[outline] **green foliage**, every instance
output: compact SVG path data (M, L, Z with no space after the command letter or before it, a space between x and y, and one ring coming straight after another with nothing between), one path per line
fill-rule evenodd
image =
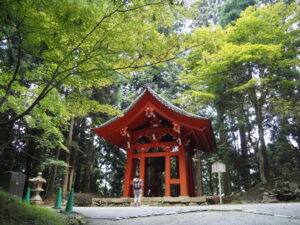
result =
M124 151L122 151L115 146L111 144L107 143L100 139L99 145L100 144L98 148L96 148L96 153L98 157L97 163L101 165L100 169L95 169L94 173L99 176L97 182L95 182L96 187L94 187L97 192L103 196L110 197L118 197L122 195L123 182L125 169L125 160L126 156Z
M286 5L282 3L279 3L272 6L264 6L257 9L255 6L250 7L242 13L242 17L235 22L234 26L228 28L229 32L228 39L231 42L241 44L251 43L252 44L288 44L293 41L292 39L294 31L292 27L294 23L298 21L299 17L297 14L293 14L296 12L295 4Z
M185 105L187 109L187 111L191 111L193 112L197 111L197 108L198 106L193 105L193 102L197 102L199 104L204 105L209 103L213 101L215 97L215 95L211 93L208 93L197 90L186 90L180 97L172 101L175 103L181 105Z
M297 154L294 149L299 136L295 132L297 128L299 108L296 103L299 99L296 94L299 90L299 72L296 68L299 63L298 56L297 30L299 15L294 3L288 5L281 2L273 5L257 6L248 7L235 22L223 29L217 26L211 26L207 28L198 28L189 36L189 45L193 47L184 63L185 70L179 77L181 82L191 86L190 90L184 92L176 101L192 111L210 115L207 111L216 114L214 125L217 132L217 139L219 150L216 157L226 162L233 159L237 163L229 164L232 180L236 184L246 178L239 174L234 171L244 172L247 165L252 167L252 181L257 182L258 163L252 152L256 152L261 149L255 143L259 142L263 143L264 131L274 132L273 141L278 144L271 144L266 153L277 166L285 160L284 156L287 151L291 151L292 158L289 162L289 166L297 167ZM255 131L254 124L260 127L260 139L253 135ZM238 140L241 133L245 134L245 146ZM273 170L272 176L278 176L282 173L270 165ZM228 1L228 3L239 3L243 1ZM289 144L290 139L294 141L294 145ZM248 162L243 160L249 155ZM204 176L210 176L207 170ZM272 115L280 116L275 119ZM289 121L284 124L280 121ZM280 150L275 146L281 146Z
M158 32L159 28L169 26L173 21L172 10L178 6L170 6L167 1L156 2L140 1L132 1L129 5L125 2L103 1L37 1L28 0L17 2L5 1L1 3L2 14L0 22L4 27L0 34L3 54L1 73L5 74L5 78L0 80L1 88L1 112L12 110L17 114L11 121L12 122L31 112L40 102L44 102L46 97L54 90L60 93L64 90L71 91L75 89L84 90L91 88L98 89L112 84L116 71L128 72L133 69L142 68L162 62L174 56L174 51L179 50L180 35L174 33L168 35ZM97 107L93 105L90 110L100 111L101 106ZM104 105L101 110L113 112ZM14 41L11 36L16 37Z
M114 109L111 105L105 104L100 105L97 101L82 97L76 93L74 93L73 95L72 93L72 98L69 98L67 102L68 110L70 110L72 113L74 117L86 116L89 113L105 113L109 115L116 115L120 116L122 115L120 111L116 109Z
M220 15L220 23L222 27L226 27L225 26L233 21L234 21L240 17L240 13L249 6L256 4L256 0L228 0L222 7Z
M295 58L296 46L292 46L293 31L290 29L292 24L296 21L297 17L291 15L295 9L295 5L287 6L281 3L271 6L267 6L256 9L254 7L250 8L243 13L241 18L237 20L234 26L228 27L225 32L217 28L212 27L206 28L200 28L194 31L189 41L195 45L185 64L187 71L180 76L181 82L190 84L194 90L185 93L195 97L196 92L203 96L215 96L216 93L223 95L227 92L230 93L231 90L237 91L274 82L277 79L276 72L284 68L297 65ZM270 16L272 15L271 19L265 19ZM223 84L226 87L220 89ZM283 25L284 17L286 22ZM208 95L203 95L204 91ZM252 77L254 73L256 77Z
M69 167L69 165L63 161L59 160L50 159L46 159L45 162L42 163L42 166L49 167L53 166L64 167Z
M4 192L4 191L0 190L0 209L1 207L0 216L0 221L1 225L65 225L66 223L63 216L49 209L38 207L40 206L33 206L22 202L18 199L11 195Z
M238 87L233 88L232 90L235 92L242 91L246 90L250 88L255 88L256 86L263 85L263 83L269 81L269 79L265 78L259 79L253 78L251 79L246 83Z
M118 1L102 0L90 1L86 0L80 1L35 0L15 1L5 0L0 2L0 124L1 128L8 138L0 138L0 158L7 160L6 153L16 161L6 166L4 170L22 167L28 173L35 173L36 168L45 167L46 173L51 174L51 170L55 168L65 166L62 162L66 153L62 149L72 154L72 161L80 157L86 164L78 174L79 180L81 171L86 177L93 179L97 177L91 168L99 168L94 163L93 139L86 135L91 129L99 125L112 116L121 116L121 112L117 110L119 86L121 81L130 75L133 70L142 71L152 65L158 65L174 58L183 39L181 34L169 27L175 23L174 16L182 19L181 5L176 2L164 0L160 1ZM73 132L73 140L72 145L67 147L66 141L72 117L76 121ZM54 156L54 150L62 154ZM82 179L82 183L90 183L91 179L86 182ZM58 171L60 176L62 167Z
M151 84L153 89L165 98L190 111L213 119L219 151L203 159L204 183L211 186L216 178L210 174L211 163L220 159L227 162L235 191L241 190L245 179L243 170L251 168L251 180L253 184L258 182L258 163L255 155L258 149L257 127L267 130L271 137L267 152L272 163L298 169L299 159L295 142L300 146L299 126L299 58L299 16L294 3L265 4L272 1L258 1L261 5L252 6L256 1L234 0L226 1L221 12L221 27L213 24L219 24L220 9L224 1L198 1L189 13L176 1L112 1L106 0L84 1L31 0L15 1L5 0L0 2L0 160L6 164L0 170L24 169L29 174L36 175L37 168L44 167L45 174L51 174L58 167L56 181L60 182L64 170L68 165L64 162L67 151L71 156L70 169L75 169L75 191L98 191L107 196L121 196L125 153L101 140L96 140L89 131L113 116L122 116L120 110L128 106L145 84ZM193 25L205 26L186 34L181 33L186 15L197 17ZM66 146L71 118L75 121L70 145ZM275 177L282 172L274 166L270 166ZM215 193L214 187L205 187L206 193ZM245 134L245 145L241 147L241 133ZM184 56L178 63L169 59ZM286 152L291 156L290 162L284 163L287 159Z
M221 10L225 0L206 0L204 1L195 1L192 7L194 9L195 9L193 13L193 23L195 27L209 26L211 24L219 24Z

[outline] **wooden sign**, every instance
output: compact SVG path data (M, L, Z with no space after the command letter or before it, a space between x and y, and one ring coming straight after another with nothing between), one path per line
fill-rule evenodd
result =
M219 189L220 204L222 204L222 194L221 179L221 173L227 172L226 171L226 167L224 163L222 162L216 162L212 164L212 173L218 173Z
M226 167L224 163L220 162L216 162L212 164L212 173L217 173L226 172Z

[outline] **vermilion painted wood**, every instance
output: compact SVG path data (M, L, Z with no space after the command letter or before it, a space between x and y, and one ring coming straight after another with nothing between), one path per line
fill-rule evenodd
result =
M180 184L180 179L170 179L170 184Z
M131 107L127 113L118 119L102 127L93 130L91 131L103 137L108 141L122 148L126 148L126 142L125 144L122 137L120 134L120 129L127 126L132 130L134 130L138 128L147 122L149 118L144 114L146 108L151 107L154 109L157 114L171 122L175 122L184 127L195 130L195 135L193 135L195 139L199 139L200 142L203 142L203 137L200 132L201 128L205 130L203 132L207 133L207 137L210 144L211 142L211 148L208 147L202 150L207 152L211 152L215 150L216 146L215 140L213 134L210 120L206 119L201 119L189 117L178 113L169 108L163 104L150 93L150 91L146 91L144 94L135 105Z
M135 149L149 148L154 147L161 147L163 148L169 146L171 147L178 146L178 143L174 141L175 142L155 142L151 143L139 144L132 144L132 148Z
M152 136L152 134L162 135L166 134L170 134L174 136L175 132L174 132L173 128L163 127L159 128L151 128L140 130L130 132L130 134L133 140L133 142L137 141L135 140L142 136Z
M191 116L190 118L186 113L179 112L164 104L148 90L147 90L131 108L121 117L114 120L99 128L92 130L95 133L103 137L108 141L126 150L127 151L126 166L124 178L124 184L123 197L133 197L132 184L132 180L135 175L136 160L139 160L140 166L140 177L144 180L143 193L145 193L147 176L146 171L147 164L146 162L147 158L158 157L165 157L165 196L171 196L171 184L180 184L180 196L194 196L194 187L192 157L195 149L207 152L212 152L217 148L211 126L210 120ZM179 179L171 179L171 156L177 156ZM172 136L177 140L166 142L160 142L160 139L167 134ZM147 137L151 143L139 144L141 137ZM164 152L147 152L152 148L161 148ZM158 187L154 181L153 189L156 194ZM154 127L150 124L158 124L158 127ZM158 179L158 174L154 174L153 176ZM149 112L155 115L149 116ZM164 123L159 123L160 119ZM176 147L178 151L173 151Z
M146 182L145 175L145 158L143 153L141 154L140 163L140 177L143 181L142 192L144 195L145 191L145 182L146 184L145 180Z
M188 170L188 174L187 176L191 179L188 179L189 183L189 191L190 197L194 197L195 195L195 188L193 172L193 167L192 154L189 153L187 156L187 164Z
M124 185L123 196L125 197L129 197L130 195L131 180L132 164L132 149L128 149L127 152L126 164L124 180Z
M168 150L165 154L165 196L171 196L171 189L170 185L171 175L170 177L171 173L170 158L170 153Z
M154 157L163 157L167 154L164 152L160 152L156 153L145 153L145 157L149 158ZM179 154L179 152L170 152L170 156L178 156ZM140 158L140 154L133 154L132 158Z
M186 160L186 152L184 147L182 146L180 146L179 155L179 167L180 191L180 195L183 196L189 196L188 189L187 171Z

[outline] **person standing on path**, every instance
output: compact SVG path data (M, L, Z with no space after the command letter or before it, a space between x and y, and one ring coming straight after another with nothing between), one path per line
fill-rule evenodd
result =
M142 189L143 183L142 178L141 180L138 174L137 174L135 178L133 179L133 183L134 199L134 204L136 207L141 205L141 203Z

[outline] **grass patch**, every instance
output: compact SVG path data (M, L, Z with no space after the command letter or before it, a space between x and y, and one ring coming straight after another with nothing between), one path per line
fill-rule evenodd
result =
M19 199L7 193L0 189L0 224L3 225L65 225L66 222L63 216L49 209L31 205L24 203Z

